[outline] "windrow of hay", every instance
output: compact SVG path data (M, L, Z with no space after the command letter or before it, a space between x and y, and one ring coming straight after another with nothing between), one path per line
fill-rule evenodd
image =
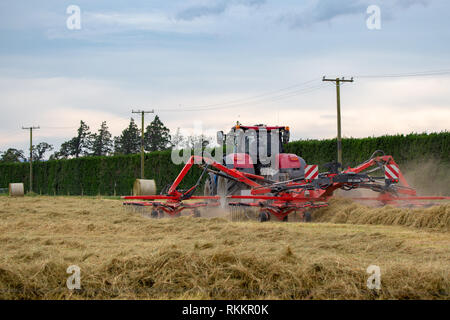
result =
M48 261L27 267L16 268L11 266L11 270L0 267L0 298L5 299L133 299L137 298L148 299L345 299L405 298L410 299L444 299L449 297L450 291L448 275L430 267L424 271L409 265L397 265L393 268L383 269L383 287L380 291L368 289L366 285L368 275L363 268L358 268L350 258L339 259L323 256L313 260L297 256L288 249L274 257L235 253L231 250L187 253L175 248L163 248L151 255L109 258L98 267L87 264L82 266L82 289L70 291L65 286L67 264Z
M430 229L446 231L450 231L450 204L445 204L437 205L427 208L400 208L391 206L377 207L369 207L355 202L349 199L341 198L336 198L331 200L328 207L321 208L313 212L312 216L314 222L327 222L336 223L359 224L386 225L392 225L412 227L422 229Z
M121 201L70 197L35 197L13 198L0 198L0 299L248 299L450 299L450 232L430 232L426 229L407 228L394 226L320 223L282 223L232 222L223 218L195 218L191 217L150 219L123 209ZM381 290L369 290L366 285L369 276L366 272L368 265L378 265L381 269ZM81 272L81 290L69 290L65 283L70 274L65 271L70 265L79 265Z

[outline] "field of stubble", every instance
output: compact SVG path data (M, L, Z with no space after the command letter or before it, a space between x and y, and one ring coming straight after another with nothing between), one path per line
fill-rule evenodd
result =
M423 210L398 209L392 208L370 209L346 200L335 200L330 207L313 214L314 223L284 223L232 222L223 217L209 218L185 218L149 219L137 213L123 209L120 201L97 198L43 197L18 198L0 197L0 299L284 299L450 299L450 204ZM72 291L66 287L67 269L72 264L81 268L81 289ZM370 264L381 267L381 290L369 290L366 285L369 275L365 271Z

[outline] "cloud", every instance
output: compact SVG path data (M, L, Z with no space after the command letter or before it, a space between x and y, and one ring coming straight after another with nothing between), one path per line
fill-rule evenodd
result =
M219 3L214 4L216 5L208 6L203 5L201 6L193 6L185 9L180 12L175 17L179 20L193 20L197 18L207 16L214 15L218 15L222 13L226 10L228 6L227 2L221 2Z
M394 5L405 8L408 8L412 6L417 5L428 6L431 2L431 0L398 0L394 2Z
M68 38L94 40L102 43L118 41L124 40L116 35L126 35L126 39L129 43L142 38L151 33L156 34L178 34L182 35L197 34L206 34L211 33L210 29L205 21L192 21L178 20L166 12L154 10L143 12L117 12L111 11L93 12L87 11L83 13L82 19L82 29L76 32L66 29L58 28L48 29L47 36L51 39Z
M336 18L343 16L360 15L365 16L367 7L374 4L377 4L388 12L389 12L388 16L391 16L393 11L400 8L407 9L415 5L420 5L427 6L432 0L393 0L388 3L374 0L348 0L344 1L328 0L316 0L313 4L296 13L285 13L280 16L279 21L287 23L291 28L303 28L318 23L331 21Z
M127 118L120 113L122 90L108 82L88 79L75 79L59 77L55 78L0 78L0 102L2 100L0 124L0 151L14 145L21 148L25 148L27 143L27 135L21 130L21 126L39 125L41 129L36 131L35 137L37 141L45 141L55 144L59 144L73 135L80 120L87 120L88 124L95 130L99 127L101 122L105 120L112 130L112 134L118 134L121 128L126 126Z
M176 19L180 20L184 20L191 21L198 18L209 16L219 15L225 12L229 8L233 6L239 6L237 5L252 7L257 7L265 3L265 0L230 0L228 1L220 1L213 4L203 5L196 5L185 8L176 15Z
M314 9L313 18L315 22L327 21L339 16L346 15L359 14L363 13L366 6L359 1L346 1L324 0L319 1Z
M189 96L177 88L172 88L177 94L172 93L160 99L152 99L147 89L137 90L121 87L121 83L83 78L61 78L32 78L26 79L0 78L0 96L2 117L0 119L0 150L5 150L9 147L26 149L28 142L27 132L21 129L21 125L40 125L42 129L36 130L35 138L36 143L44 141L54 144L58 150L60 143L73 137L80 120L86 120L92 131L97 130L102 121L106 121L113 135L118 135L127 125L133 108L155 107L162 121L174 132L178 126L186 133L195 126L195 121L202 121L205 134L213 136L217 130L227 130L237 121L248 124L260 123L286 125L292 127L292 139L332 138L336 135L335 104L335 92L330 85L310 94L279 101L263 100L259 103L245 104L239 108L202 112L163 112L162 104L174 106L187 98L199 105L207 104L216 101L229 101L252 94L241 92L237 89L229 89L227 95L196 90ZM344 136L363 137L374 135L446 130L449 126L450 113L448 91L450 77L410 79L389 79L366 81L359 81L345 87L341 97L342 107L343 132ZM145 121L152 121L150 114Z
M242 31L242 27L249 23L256 24L262 24L266 22L261 18L265 13L264 9L255 14L255 10L264 4L267 0L216 0L218 1L199 2L177 5L172 8L161 8L153 7L142 10L114 10L82 9L82 17L81 30L73 31L61 26L55 26L45 29L46 37L51 40L65 39L86 40L93 43L106 44L125 40L129 43L144 43L150 36L177 40L181 37L197 37L201 39L213 37L219 34L229 34Z

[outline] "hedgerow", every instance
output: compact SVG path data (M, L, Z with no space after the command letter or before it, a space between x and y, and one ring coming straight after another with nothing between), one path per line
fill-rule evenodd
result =
M140 154L103 157L84 157L73 159L56 160L37 162L33 163L34 192L41 194L58 195L127 195L131 193L133 181L140 176ZM401 164L412 160L423 159L433 159L446 170L450 164L450 132L445 131L440 133L399 135L362 138L344 138L342 142L343 150L343 166L353 166L366 160L376 150L382 150L393 156L397 163ZM308 164L322 164L336 160L336 139L327 140L304 140L291 142L286 147L286 152L298 154L304 158ZM171 160L171 150L148 153L145 156L145 177L156 181L159 190L174 180L184 165L174 165ZM0 187L7 187L10 182L23 182L27 191L29 187L29 163L0 163ZM195 165L179 187L186 188L194 184L202 171Z

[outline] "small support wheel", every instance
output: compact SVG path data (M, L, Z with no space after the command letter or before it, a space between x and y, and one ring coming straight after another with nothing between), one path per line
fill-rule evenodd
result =
M159 217L159 213L158 210L153 209L151 213L151 218L157 218Z
M288 222L288 215L284 216L286 217L283 217L282 221L284 222Z
M311 222L312 220L311 211L306 211L304 212L303 221L306 222Z
M201 216L201 214L199 210L195 209L193 213L193 217L196 218L202 217Z
M270 213L267 211L261 211L259 215L259 221L261 222L265 222L270 221Z

